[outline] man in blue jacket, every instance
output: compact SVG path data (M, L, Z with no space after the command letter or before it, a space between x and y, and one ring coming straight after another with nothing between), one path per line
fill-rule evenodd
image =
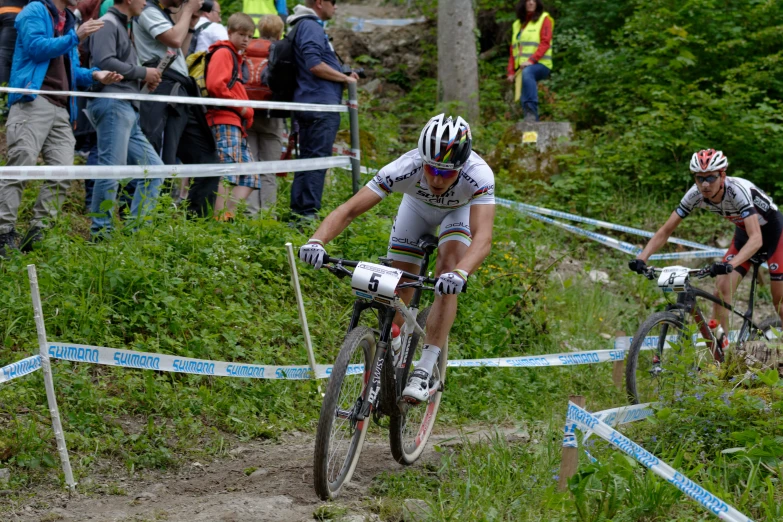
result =
M15 23L18 34L13 58L10 87L23 88L45 91L74 91L80 88L90 88L96 81L107 85L123 79L118 73L79 67L78 44L103 26L103 21L90 20L75 30L75 17L67 7L66 0L32 0L17 16ZM77 112L75 98L56 94L24 94L12 93L8 98L10 109L6 125L8 154L7 166L34 166L40 153L46 165L73 165L75 139L72 128ZM35 242L41 239L45 220L56 217L70 182L66 180L52 180L43 182L33 209L33 217L28 231L21 243L22 250L29 250ZM15 229L24 182L15 180L0 180L0 256L5 257L10 249L15 249L17 235ZM74 6L75 0L67 0Z
M337 56L324 30L324 22L332 19L336 11L336 0L305 0L304 4L294 7L294 14L288 18L289 23L297 26L294 44L297 73L297 83L293 102L316 104L341 104L344 84L358 81L355 72L348 75L343 73ZM331 112L297 112L295 116L299 123L300 159L329 157L340 125L340 114ZM291 189L291 205L292 219L314 220L321 205L326 169L295 173Z

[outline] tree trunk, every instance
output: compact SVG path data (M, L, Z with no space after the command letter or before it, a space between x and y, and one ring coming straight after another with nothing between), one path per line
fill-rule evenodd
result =
M460 114L472 125L478 124L479 112L478 66L476 46L475 18L472 0L440 0L438 4L438 94L440 102L457 102Z

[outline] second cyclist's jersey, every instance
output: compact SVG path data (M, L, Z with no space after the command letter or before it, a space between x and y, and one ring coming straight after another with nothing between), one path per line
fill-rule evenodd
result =
M749 216L758 215L759 223L762 226L775 219L778 209L770 197L750 181L735 177L725 177L725 188L722 200L718 203L714 203L704 198L696 185L690 188L681 201L675 212L682 218L686 218L695 208L704 208L711 212L723 216L740 228L745 229L744 220Z
M431 207L443 209L456 209L466 205L495 204L494 191L495 185L493 171L479 155L473 152L461 169L453 184L441 195L433 195L428 186L424 175L423 162L417 149L414 149L382 168L365 186L382 198L392 193L403 193Z

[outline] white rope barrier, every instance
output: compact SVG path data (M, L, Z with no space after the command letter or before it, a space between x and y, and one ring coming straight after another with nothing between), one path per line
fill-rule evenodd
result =
M112 166L101 165L91 166L12 166L0 167L0 180L38 180L113 179L120 180L124 179L196 177L214 177L230 175L247 175L284 172L296 172L344 167L351 165L351 158L344 156L336 157L242 163L184 165L167 165L145 166L138 165Z
M334 112L339 113L348 112L348 105L329 105L283 102L278 102L243 100L236 100L202 97L172 96L149 94L107 93L84 91L46 91L31 89L4 87L0 87L0 92L24 94L68 96L101 99L112 99L126 101L146 101L173 104L183 104L204 106L206 105L220 107L247 107L257 109L266 109L290 111L315 112Z

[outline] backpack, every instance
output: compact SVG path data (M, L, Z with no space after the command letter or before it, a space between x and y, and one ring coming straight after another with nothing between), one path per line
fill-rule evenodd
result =
M295 57L295 38L299 22L306 19L319 20L314 16L307 16L299 19L292 25L291 29L282 40L274 42L271 46L269 54L268 64L263 73L262 82L270 87L275 101L292 102L297 83L296 79L297 69Z
M253 39L248 46L244 55L249 74L245 86L249 100L265 101L272 100L273 94L269 86L263 83L262 78L264 72L267 68L269 59L269 53L272 42L268 40L260 39Z
M194 30L189 46L188 51L188 56L194 53L196 49L198 43L198 39L203 31L213 23L211 22L206 22Z
M224 48L231 50L231 48L225 45L220 45L207 52L202 51L189 55L186 60L189 75L194 79L200 91L201 97L209 97L206 85L206 77L209 61L217 50ZM247 76L244 64L241 73L236 54L232 50L231 54L233 62L233 68L232 77L228 85L229 90L235 85L237 81L244 83L244 80ZM234 108L221 107L230 110Z

